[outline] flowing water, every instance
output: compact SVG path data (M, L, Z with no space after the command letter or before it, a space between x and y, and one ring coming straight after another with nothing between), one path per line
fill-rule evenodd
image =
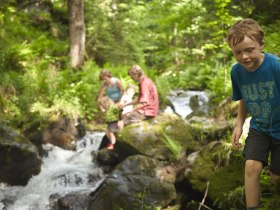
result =
M105 178L105 176L102 171L92 159L91 152L97 150L104 135L104 132L96 132L92 133L87 133L85 137L78 141L76 145L76 151L65 150L50 144L44 145L47 156L43 158L43 161L40 174L37 175L31 178L26 186L8 186L4 183L0 183L0 210L50 210L49 198L58 195L62 196L74 192L87 191L92 192L102 183ZM203 91L186 91L178 90L172 92L172 94L167 97L172 102L173 110L170 107L170 111L175 112L183 118L183 119L193 111L190 106L191 97L196 96L197 98L197 104L203 109L205 104L207 106L208 98ZM202 110L206 112L207 110Z
M76 151L64 150L58 147L48 144L44 145L44 149L48 155L42 159L43 161L40 174L31 178L26 186L8 186L2 182L0 185L0 210L49 210L49 197L52 195L64 195L72 192L83 191L94 191L102 182L106 178L102 171L92 159L91 152L97 150L104 135L104 132L95 132L93 133L87 133L86 136L77 142Z
M192 91L186 90L188 91L180 90L173 90L170 95L167 96L173 107L173 109L170 107L166 107L168 108L164 111L167 112L174 112L176 113L184 119L194 111L193 109L192 102L192 98L196 97L196 105L198 109L198 111L205 113L207 115L209 111L208 102L209 100L207 95L205 91Z

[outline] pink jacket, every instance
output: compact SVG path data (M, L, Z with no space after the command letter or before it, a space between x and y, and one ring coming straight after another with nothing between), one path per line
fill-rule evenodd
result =
M143 102L147 103L147 105L137 110L140 113L146 116L153 116L151 117L158 115L159 109L159 102L157 89L152 80L145 76L143 77L142 77L139 83L139 96L138 101L143 103Z

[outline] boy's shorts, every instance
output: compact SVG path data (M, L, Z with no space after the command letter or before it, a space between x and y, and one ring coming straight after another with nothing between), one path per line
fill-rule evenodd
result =
M268 165L268 162L269 154L271 154L270 171L276 175L280 175L280 140L277 140L273 138L254 129L250 129L248 135L248 136L245 142L245 146L243 151L243 155L245 158L245 160L255 160L260 161L262 162L264 167Z
M136 111L132 111L134 112L131 112L127 115L124 116L122 120L123 120L125 126L126 125L136 123L138 123L144 120L151 118L150 116L146 116Z
M116 121L117 122L112 122L108 123L108 124L107 128L110 132L115 133L118 131L118 122Z

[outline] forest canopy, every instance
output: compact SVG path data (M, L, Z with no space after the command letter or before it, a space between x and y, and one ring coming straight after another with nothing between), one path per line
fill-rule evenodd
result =
M71 117L78 115L87 120L94 120L98 114L96 103L97 92L99 88L98 74L102 68L108 68L125 83L129 81L126 71L130 65L135 64L142 66L148 76L154 79L158 87L162 107L166 102L166 95L172 89L184 89L207 90L211 91L213 103L218 103L230 96L231 92L229 73L231 65L235 62L226 41L226 34L229 27L238 19L250 17L256 19L263 27L266 33L265 42L265 51L280 55L280 31L275 29L280 27L279 15L280 7L278 1L224 0L86 0L71 1L57 0L1 0L0 5L1 44L0 53L0 70L2 75L0 85L0 116L8 124L20 129L28 123L48 118L54 115L67 115ZM83 10L85 29L85 39L84 62L79 68L72 68L69 54L71 47L69 28L71 21L69 17L69 5L74 2L83 3Z

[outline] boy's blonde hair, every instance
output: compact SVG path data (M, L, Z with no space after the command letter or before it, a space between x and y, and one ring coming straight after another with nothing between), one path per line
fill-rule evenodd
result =
M113 104L114 106L114 101L109 98L110 97L104 96L99 100L99 104L106 110L108 110Z
M240 20L238 21L229 29L227 39L228 43L230 47L238 44L244 40L245 36L257 42L261 45L265 44L264 43L264 33L260 26L255 20L248 18L246 19Z
M139 65L134 65L128 70L128 73L129 75L134 74L135 75L142 76L144 73L142 69Z

